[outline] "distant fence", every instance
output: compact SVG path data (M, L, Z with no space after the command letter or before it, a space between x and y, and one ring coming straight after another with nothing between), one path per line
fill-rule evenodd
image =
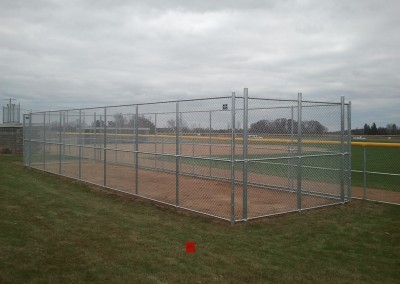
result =
M383 202L400 204L400 143L395 143L357 142L352 142L352 177L353 197L356 198Z

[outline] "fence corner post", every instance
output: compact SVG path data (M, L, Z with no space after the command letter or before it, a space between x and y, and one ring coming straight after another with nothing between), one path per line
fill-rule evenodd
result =
M134 124L135 142L135 148L134 153L135 159L134 157L135 163L135 192L137 196L139 193L138 187L139 185L139 181L138 172L139 166L138 159L139 155L138 150L139 152L138 129L138 116L139 118L138 109L138 105L136 105L135 117Z
M104 133L103 138L104 139L103 143L104 147L103 152L104 165L103 174L103 182L104 186L107 186L107 147L107 107L104 107L104 125L103 129Z
M231 186L230 195L230 220L231 224L234 224L235 220L235 146L236 142L235 140L236 136L235 129L235 117L236 111L235 100L235 92L232 92L231 103L231 167L230 188Z
M348 200L350 203L352 196L352 163L352 147L351 143L352 139L351 118L351 101L349 101L347 109L348 135L347 140L348 138L347 144L348 142L348 170L348 175L347 194Z
M179 185L180 165L180 114L179 105L179 101L180 100L176 101L176 127L176 164L175 166L176 170L176 174L175 178L176 182L176 207L180 207L179 192Z
M298 116L297 137L297 154L298 158L297 171L297 208L300 212L301 211L302 207L302 162L301 158L302 152L302 93L298 93Z
M62 138L62 111L60 111L59 118L60 122L59 120L59 167L58 172L61 176L62 170Z
M243 201L242 199L243 205L243 217L244 221L247 221L248 217L248 88L244 88L244 103L243 110L244 108L243 119Z
M344 96L341 96L341 112L340 110L341 116L341 122L340 141L340 155L341 153L340 160L340 199L343 204L345 200L344 191L344 154L345 156L344 147L344 114L345 110L344 107L344 103L345 99Z
M82 145L84 144L84 140L82 136L82 111L80 108L79 113L79 140L78 138L79 144L79 171L78 176L80 180L82 177Z

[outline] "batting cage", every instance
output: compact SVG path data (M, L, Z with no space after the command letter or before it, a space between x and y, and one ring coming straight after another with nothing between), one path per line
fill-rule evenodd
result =
M249 96L245 88L243 94L220 97L77 109L30 113L24 115L24 164L30 167L97 185L229 221L233 223L267 216L349 202L351 198L351 104L342 98L337 102L305 101L300 93L295 99L273 99Z

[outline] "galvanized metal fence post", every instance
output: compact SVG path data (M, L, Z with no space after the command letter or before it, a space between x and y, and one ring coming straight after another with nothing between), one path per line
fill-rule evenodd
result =
M108 108L104 107L104 125L103 129L104 133L103 137L104 141L103 157L104 161L103 163L104 167L103 172L103 176L104 186L108 185L107 184L107 109Z
M82 146L84 143L82 135L82 111L83 110L79 109L79 170L78 175L79 179L81 179L82 165Z
M105 140L103 138L101 134L102 134L102 128L104 128L104 123L102 115L100 113L99 122L100 120L99 129L99 137L100 141L99 145L98 149L99 147L99 161L102 161L103 157L102 158L103 154L103 152L104 140L103 142L102 144L101 139Z
M367 165L367 148L364 144L363 149L363 199L367 199Z
M212 154L212 113L210 110L209 115L209 177L213 176L212 175L212 159L211 161Z
M51 113L49 110L48 115L48 126L49 124L48 128L49 127L48 131L49 129L48 133L49 137L48 141L49 140L47 143L51 143L50 144L48 148L49 148L49 153L51 153L52 139L51 134L52 136L51 129Z
M26 118L24 114L23 117L23 122L22 120L23 127L22 125L23 132L22 130L23 138L22 140L23 144L23 164L26 165L27 163L26 164L27 159L26 152L27 151L26 146L26 140L25 142L26 136L26 124L25 122Z
M340 197L342 204L344 201L344 96L341 96L341 122L340 141L340 154L341 152L340 161Z
M289 154L288 163L288 186L291 191L294 191L294 181L293 174L294 170L293 169L293 135L294 121L293 123L294 115L294 110L292 105L291 108L291 122L290 129L291 127L290 134L290 141L288 144L288 156Z
M26 165L27 165L27 145L26 141L27 137L27 130L26 123L27 117L24 113L23 118L23 122L22 120L23 128L22 133L23 137L22 141L23 145L23 164Z
M114 163L116 164L118 160L117 158L118 150L118 128L117 121L115 121L114 128L115 128L114 139L113 138L114 142Z
M195 140L196 139L192 138L192 158L194 158L195 150ZM192 159L192 172L193 176L195 172L195 161L196 160Z
M164 140L165 142L164 137L161 137L161 155L162 153L161 158L161 167L163 171L164 169Z
M62 113L60 110L59 120L60 118L59 127L59 171L58 169L59 174L61 174L62 168Z
M180 120L179 105L179 101L176 101L176 207L179 207L179 183L180 165Z
M93 138L94 136L93 141L93 149L94 157L93 157L95 161L97 158L97 147L96 143L97 137L96 138L97 127L96 112L94 112L94 123Z
M44 112L43 115L43 170L47 169L46 168L46 112Z
M66 144L65 141L66 123L65 116L65 112L63 112L63 120L62 125L63 123L62 130L62 131L64 135L62 138L62 161L65 161Z
M68 145L68 153L70 157L71 155L71 138L69 139L67 139ZM66 123L68 128L69 128L69 113L70 112L66 111ZM67 129L68 130L69 132L69 129Z
M30 111L29 116L29 152L28 161L28 165L31 166L32 160L32 142L33 144L32 139L32 114Z
M242 202L243 208L243 217L244 221L247 221L248 215L247 201L248 181L248 88L244 88L244 103L243 124L243 198Z
M298 158L297 171L297 209L300 211L302 208L302 156L302 104L302 93L298 93L298 116L297 137L297 154Z
M351 116L351 102L349 101L347 109L347 113L348 127L347 125L348 131L347 141L348 151L348 178L347 191L347 195L348 201L351 201L352 196L351 192L352 174L352 167L351 163L352 157L351 139L352 141Z
M138 186L138 178L139 180L138 174L139 164L138 159L139 155L138 150L139 152L139 141L138 126L138 122L139 114L138 105L136 105L136 111L134 123L135 139L135 152L134 150L135 156L135 190L137 195L139 193Z
M232 92L231 105L231 159L231 171L230 184L231 188L230 197L230 220L231 224L234 224L235 220L235 154L236 136L235 121L236 108L235 103L236 99L235 96L235 92Z
M157 113L154 113L154 117L155 121L154 125L155 125L154 132L154 136L155 140L154 143L154 151L156 154L154 156L155 165L155 169L157 169L157 161L159 157L158 154L157 149L158 141L157 124Z

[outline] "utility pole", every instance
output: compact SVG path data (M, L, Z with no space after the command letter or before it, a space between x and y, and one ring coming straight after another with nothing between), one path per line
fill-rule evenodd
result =
M10 97L9 102L9 109L8 113L9 115L9 119L8 121L10 124L12 119L11 114L11 103L12 99Z
M13 119L12 110L12 101L17 99L11 98L7 99L3 99L6 100L9 102L7 107L8 111L8 118L7 116L8 123L11 123ZM6 119L4 115L4 113L3 114L3 123L5 123L4 119L5 120ZM4 108L3 107L3 112L4 112Z

